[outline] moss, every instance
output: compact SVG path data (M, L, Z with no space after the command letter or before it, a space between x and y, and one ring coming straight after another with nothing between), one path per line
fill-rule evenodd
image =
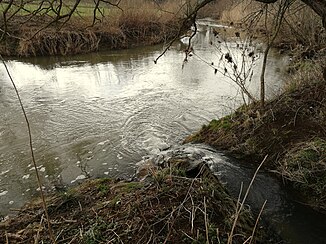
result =
M106 195L109 191L109 187L107 185L103 184L99 184L97 187L98 190L100 194Z
M138 189L141 189L142 188L144 184L140 182L128 182L124 184L122 188L122 191L128 193L129 193Z

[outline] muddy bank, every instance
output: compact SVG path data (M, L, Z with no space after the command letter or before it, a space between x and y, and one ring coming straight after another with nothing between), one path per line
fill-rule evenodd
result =
M141 169L142 176L147 176L141 181L127 181L108 179L90 180L76 187L48 198L48 209L54 233L58 243L98 243L111 241L115 243L150 243L205 243L226 243L235 218L236 201L230 197L224 188L204 164L198 164L189 171L189 162L186 157L181 158L170 158L169 163L170 167L163 169L153 164ZM50 242L44 217L44 212L39 202L34 202L20 211L16 217L11 218L0 224L0 238L2 242L16 243L45 242ZM246 207L239 215L231 243L243 243L254 235L253 243L273 243L260 223L255 230L255 219ZM189 172L195 173L196 177L190 177Z
M326 171L326 108L325 104L326 96L326 84L322 72L316 72L301 84L291 84L283 94L268 102L263 110L256 103L246 107L241 107L232 114L218 120L213 120L207 125L203 126L199 132L189 137L186 141L205 143L219 149L227 150L231 154L236 157L260 163L263 158L268 155L265 167L285 180L296 192L296 199L309 205L320 211L326 211L326 191L325 187Z

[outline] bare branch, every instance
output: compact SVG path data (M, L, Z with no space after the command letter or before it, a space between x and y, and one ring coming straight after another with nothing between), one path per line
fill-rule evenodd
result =
M29 139L29 143L32 160L33 164L36 174L38 185L39 187L42 200L44 212L47 220L48 229L49 233L51 239L54 244L56 243L53 233L47 209L47 206L45 198L43 191L43 185L42 185L35 157L34 153L32 135L29 120L23 104L19 93L15 83L10 73L6 63L2 56L0 54L0 57L12 84L16 94L22 111L24 116L27 127Z
M4 10L3 13L4 29L4 30L0 39L0 41L4 39L6 34L7 34L8 28L7 18L7 14L9 10L13 4L13 0L10 0L7 6Z

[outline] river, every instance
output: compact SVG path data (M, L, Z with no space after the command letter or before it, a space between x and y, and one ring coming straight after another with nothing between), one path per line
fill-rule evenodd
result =
M31 124L35 154L42 180L47 191L75 184L87 177L116 177L129 178L134 174L136 165L144 156L158 153L163 149L181 142L186 136L199 130L201 126L214 118L219 118L231 112L243 103L238 87L220 72L215 73L213 69L203 61L218 63L221 57L216 54L216 47L210 43L215 40L211 21L201 21L199 31L194 40L195 55L189 58L188 62L183 62L185 55L184 50L186 45L181 42L175 43L165 55L158 60L157 65L152 61L162 53L162 46L145 47L126 50L111 51L68 57L46 57L11 59L7 61L8 67L19 90ZM39 194L30 155L26 125L13 89L3 66L0 66L0 212L2 216L8 214L10 208L18 208ZM288 58L273 52L268 63L267 80L267 95L271 97L280 91L283 83L282 78ZM259 72L262 62L257 61L254 68L253 78L249 88L255 95L258 91ZM228 50L238 52L234 42L229 42Z

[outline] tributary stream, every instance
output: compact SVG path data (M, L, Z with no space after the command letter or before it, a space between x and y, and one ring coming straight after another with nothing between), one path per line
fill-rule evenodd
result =
M69 57L44 57L8 60L7 64L20 93L31 124L35 154L41 176L47 191L81 182L86 176L95 177L116 177L129 178L134 174L136 165L145 156L159 153L163 149L181 143L186 136L197 131L212 119L221 117L233 111L244 102L237 86L229 79L221 72L217 72L207 64L219 64L221 57L215 46L219 44L211 30L220 27L207 19L199 22L199 32L193 40L195 55L188 58L188 62L184 63L186 44L181 42L176 43L154 64L153 60L162 53L162 46L146 47L127 50L110 51ZM1 65L0 75L0 215L7 215L11 208L18 208L38 194L35 172L31 160L26 125L16 96L5 69ZM278 227L279 232L292 243L326 243L325 229L326 221L311 210L286 200L279 184L272 178L262 173L259 179L260 189L270 192L269 198L275 199L266 207L275 217L274 225ZM283 85L282 76L289 58L273 52L270 56L266 78L268 96L271 97L280 91ZM247 169L235 164L233 172L227 171L227 184L237 188L243 179L251 177ZM258 92L259 73L261 62L257 60L249 90L254 93ZM228 42L227 52L237 53L238 43ZM227 164L231 162L223 156ZM217 158L223 157L215 152Z

